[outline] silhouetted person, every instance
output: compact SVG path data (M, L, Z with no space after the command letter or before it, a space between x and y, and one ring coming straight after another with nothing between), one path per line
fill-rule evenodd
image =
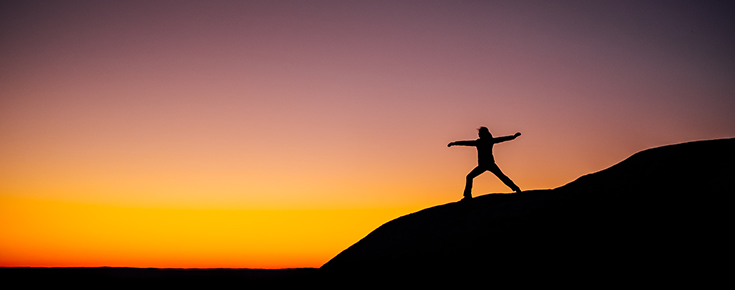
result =
M478 156L478 166L473 169L466 177L466 185L464 191L464 196L463 200L472 198L471 190L472 188L473 179L484 172L489 171L495 174L501 181L515 192L520 192L521 190L512 180L505 175L495 163L492 153L492 149L494 144L515 139L522 134L519 132L511 136L507 136L496 138L494 138L486 127L480 127L478 130L479 139L475 140L449 142L448 147L455 146L474 146L477 148Z

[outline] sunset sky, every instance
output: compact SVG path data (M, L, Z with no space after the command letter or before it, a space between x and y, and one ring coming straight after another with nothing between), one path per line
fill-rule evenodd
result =
M465 176L476 164L475 148L445 146L451 141L477 139L477 127L487 126L496 137L522 132L520 138L494 146L498 166L524 190L554 188L610 166L643 149L696 140L735 137L735 4L700 1L3 1L0 5L0 266L85 266L219 268L269 268L318 267L386 221L421 209L461 200ZM494 175L486 172L475 180L474 195L511 192Z

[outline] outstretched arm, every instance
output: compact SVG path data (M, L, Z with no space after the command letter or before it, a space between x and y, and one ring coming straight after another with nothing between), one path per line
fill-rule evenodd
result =
M494 143L498 143L507 141L512 140L516 138L522 134L519 132L518 132L513 135L509 136L505 136L496 138L493 139Z
M447 145L448 147L455 146L475 146L476 140L469 140L465 141L458 141L452 142Z

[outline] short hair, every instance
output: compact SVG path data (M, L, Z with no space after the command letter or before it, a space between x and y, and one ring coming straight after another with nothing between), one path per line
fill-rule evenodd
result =
M478 128L479 134L481 135L485 135L485 134L491 137L492 137L492 135L489 130L488 128L483 126L483 127Z

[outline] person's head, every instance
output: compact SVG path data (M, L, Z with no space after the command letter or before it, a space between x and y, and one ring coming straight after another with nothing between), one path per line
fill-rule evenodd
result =
M489 133L489 129L483 126L478 129L478 134L480 138L492 138L492 136L490 132Z

